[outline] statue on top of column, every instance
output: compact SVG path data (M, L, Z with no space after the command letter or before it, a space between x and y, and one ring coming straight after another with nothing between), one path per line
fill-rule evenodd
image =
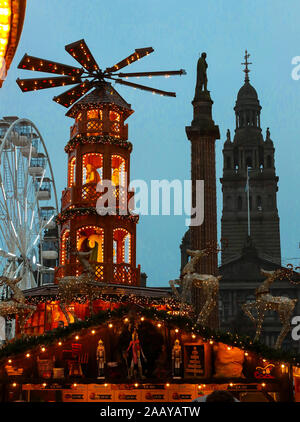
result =
M203 52L198 60L197 67L197 79L195 93L195 101L201 94L202 91L207 92L207 68L208 66L206 60L206 56L207 56L205 52Z

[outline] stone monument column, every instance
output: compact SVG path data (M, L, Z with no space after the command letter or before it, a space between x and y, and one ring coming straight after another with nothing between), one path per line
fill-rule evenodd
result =
M220 139L219 128L214 122L212 118L212 106L213 102L207 89L207 80L206 71L207 67L206 58L206 54L202 53L197 66L197 81L194 100L192 101L193 109L193 120L190 126L186 127L186 134L191 143L191 168L192 190L192 207L196 207L196 180L204 180L204 219L203 224L190 227L191 235L191 250L205 249L208 245L217 244L217 220L216 197L215 143L215 139ZM200 260L196 269L198 273L217 275L218 267L217 253L212 253ZM203 298L201 289L194 289L193 294L193 300L197 313L202 307L206 298ZM218 309L215 309L210 318L208 325L213 328L218 328Z

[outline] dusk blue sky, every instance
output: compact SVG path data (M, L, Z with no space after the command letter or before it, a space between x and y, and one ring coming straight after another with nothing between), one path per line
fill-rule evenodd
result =
M136 112L128 119L129 138L134 147L131 156L131 179L144 179L147 183L152 179L190 179L190 144L184 131L192 119L192 105L196 76L196 64L200 53L206 50L208 65L208 85L213 101L213 118L220 128L221 138L216 145L218 208L218 229L220 234L221 203L222 147L229 127L233 136L235 121L233 107L244 77L241 64L246 47L251 55L250 81L257 90L262 108L261 121L263 135L268 126L276 149L276 168L279 179L278 203L283 263L291 262L299 265L300 258L299 198L300 82L292 79L292 58L300 55L300 6L299 1L260 0L188 0L184 2L169 0L116 0L108 2L101 0L28 0L24 28L18 49L0 94L2 116L15 115L31 119L37 126L45 139L54 171L59 200L61 192L66 184L67 157L64 150L73 120L65 116L66 109L51 100L53 96L63 92L62 88L23 94L15 83L16 77L33 77L34 73L18 70L17 66L24 53L73 65L78 64L64 50L64 45L84 38L101 68L111 66L138 48L152 46L156 52L125 69L133 71L176 69L185 68L188 75L180 77L145 79L145 83L169 91L176 91L177 98L163 97L119 85L115 87ZM168 280L178 276L180 264L179 244L186 230L184 216L141 216L137 231L137 261L148 275L148 284L154 286L168 285Z

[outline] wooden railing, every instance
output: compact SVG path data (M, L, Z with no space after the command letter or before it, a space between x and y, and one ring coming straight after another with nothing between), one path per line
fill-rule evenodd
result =
M70 188L65 189L62 194L61 205L63 211L71 205L79 206L78 205L95 207L97 202L98 198L106 192L101 193L96 191L97 184L90 183L79 187L74 186ZM121 190L123 188L118 186L113 188L113 194L115 198L115 205L117 210L124 210L128 211L128 204L130 200L134 195L134 192L132 191L127 192L127 204L124 197L126 193L122 195Z
M140 267L136 268L130 264L126 263L113 264L107 263L89 262L93 268L94 272L95 281L99 282L103 282L111 284L119 284L135 286L140 286ZM83 272L83 268L80 263L76 262L77 263L69 263L64 265L57 268L55 272L55 282L58 283L60 279L65 277L72 276L80 276Z
M77 122L72 126L70 128L70 139L71 139L79 134L102 135L107 135L119 137L124 140L128 140L128 124L124 125L120 124L120 130L117 132L113 130L113 126L114 122L108 121L102 121L98 119L83 119Z

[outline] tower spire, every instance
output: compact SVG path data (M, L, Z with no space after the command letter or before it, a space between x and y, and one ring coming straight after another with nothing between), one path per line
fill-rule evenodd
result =
M245 69L244 67L243 72L245 72L245 82L249 82L249 75L248 75L250 71L250 69L248 67L249 64L252 64L252 62L248 62L248 60L250 56L250 54L246 51L248 50L245 50L245 54L244 59L246 61L240 64L245 65Z

